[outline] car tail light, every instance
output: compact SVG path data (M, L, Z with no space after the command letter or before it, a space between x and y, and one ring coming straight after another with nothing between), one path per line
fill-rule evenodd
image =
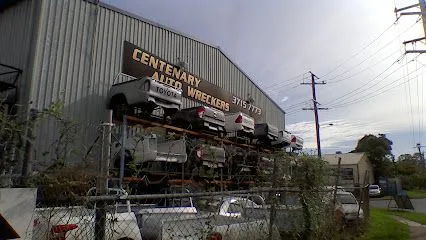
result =
M205 108L203 107L198 107L196 111L199 118L203 118L205 112Z
M51 231L52 235L50 238L50 240L65 240L66 238L65 236L67 232L75 229L79 227L75 224L65 224L63 225L58 225L52 226Z
M243 118L242 115L240 115L236 118L235 123L242 123Z

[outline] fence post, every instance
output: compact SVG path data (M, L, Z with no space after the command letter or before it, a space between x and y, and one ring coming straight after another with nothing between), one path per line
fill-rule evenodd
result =
M108 191L109 162L110 156L111 139L112 121L112 110L108 111L109 119L109 123L102 124L102 132L101 153L101 157L99 163L99 175L97 180L96 193L101 196L107 195ZM96 201L95 220L95 240L102 240L106 239L105 237L106 221L106 201ZM105 130L108 129L108 131Z
M273 238L274 227L276 214L276 192L275 190L277 186L277 180L278 170L279 166L278 165L277 156L273 156L274 158L273 172L272 181L272 193L271 191L272 198L272 202L270 210L270 214L269 231L269 240L272 240Z
M337 170L335 174L336 175L335 180L335 187L333 193L333 206L335 206L336 202L337 189L339 182L340 175L341 161L341 157L338 157L338 161Z

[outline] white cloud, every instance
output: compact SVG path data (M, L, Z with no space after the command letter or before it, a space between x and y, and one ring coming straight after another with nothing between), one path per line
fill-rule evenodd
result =
M384 132L385 130L376 124L367 122L355 122L344 119L336 119L323 122L320 123L320 131L321 149L332 149L346 151L354 149L358 140L366 134L376 134ZM311 149L316 149L316 142L315 125L313 121L301 122L288 125L287 130L304 138L304 148Z

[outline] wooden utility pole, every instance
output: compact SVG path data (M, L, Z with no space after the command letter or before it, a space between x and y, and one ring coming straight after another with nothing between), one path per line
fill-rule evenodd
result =
M328 110L328 108L324 108L318 107L319 102L318 104L316 97L316 89L315 85L320 84L325 85L323 84L327 84L324 81L320 82L315 82L316 79L319 79L316 75L311 72L309 72L311 75L311 83L300 83L303 85L311 85L312 91L312 96L313 108L303 108L303 110L312 110L314 111L315 123L316 133L317 149L318 157L322 158L321 157L321 153L320 138L320 129L319 123L318 110Z

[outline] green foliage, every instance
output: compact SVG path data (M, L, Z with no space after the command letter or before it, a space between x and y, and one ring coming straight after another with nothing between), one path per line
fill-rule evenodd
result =
M379 239L396 240L400 240L409 239L409 227L405 224L398 221L394 219L388 214L378 209L371 209L371 218L370 225L367 230L367 231L363 236L358 239L361 240L374 240Z
M415 157L415 156L408 154L403 154L398 157L398 161L396 163L396 169L399 175L409 175L419 173L421 169L419 167L418 162L418 158Z
M326 201L324 201L325 197L324 187L327 176L328 169L324 161L322 161L316 157L301 155L293 158L295 165L291 182L295 186L300 190L299 197L303 210L303 216L304 230L301 235L302 239L330 239L335 235L334 220L333 215L334 211Z
M421 213L417 212L412 212L396 210L384 209L379 209L375 210L385 214L397 216L413 221L419 223L423 225L426 225L426 214Z
M392 163L394 158L392 152L392 141L386 138L386 135L380 134L377 136L369 134L361 138L358 142L356 148L351 152L365 152L373 166L374 175L377 179L381 176L389 176L393 175Z
M403 188L408 190L421 189L426 189L426 171L419 163L419 154L403 154L398 157L398 161L395 162L395 169L396 173L401 180Z

